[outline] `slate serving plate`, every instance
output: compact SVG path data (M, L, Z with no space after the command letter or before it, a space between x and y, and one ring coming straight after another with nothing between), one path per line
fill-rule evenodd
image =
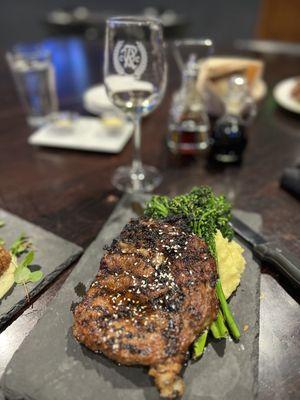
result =
M83 286L88 287L97 272L104 245L110 243L129 219L135 215L132 209L132 199L125 195L95 240L90 246L31 334L25 340L6 369L1 382L3 392L8 400L88 400L92 399L111 400L129 399L134 400L152 400L160 398L145 369L138 367L119 366L103 356L95 354L77 343L71 333L72 321L71 304L80 300L79 291ZM184 400L242 399L246 400L254 398L257 390L259 315L259 295L260 273L258 265L253 259L250 251L246 249L247 267L240 286L236 294L231 300L231 307L241 327L249 324L249 329L237 344L229 340L210 344L201 360L188 365L184 373L186 388ZM250 220L258 222L257 215L240 213L246 222Z
M0 209L0 220L5 221L5 226L0 229L0 237L5 240L5 245L8 248L21 233L25 233L30 239L36 253L34 261L34 265L39 266L44 273L44 277L41 281L34 283L29 283L27 286L30 296L33 297L38 293L66 268L82 254L82 249L78 246L55 235L4 210ZM0 330L25 304L27 300L25 294L24 288L20 285L15 285L0 301Z

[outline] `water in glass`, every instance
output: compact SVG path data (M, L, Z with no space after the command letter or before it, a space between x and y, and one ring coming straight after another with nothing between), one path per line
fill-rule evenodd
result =
M55 87L55 79L53 66L50 58L50 54L41 50L35 50L31 52L22 52L18 50L7 54L7 59L15 81L17 90L19 94L27 115L28 123L32 126L38 126L43 125L50 115L57 111L57 99Z

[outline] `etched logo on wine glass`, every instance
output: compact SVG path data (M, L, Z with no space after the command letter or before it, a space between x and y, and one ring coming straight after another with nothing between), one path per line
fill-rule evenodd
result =
M147 66L148 59L146 50L144 46L141 42L137 41L134 43L127 43L124 41L118 41L114 49L113 56L113 61L116 72L120 75L132 75L138 78L143 74Z

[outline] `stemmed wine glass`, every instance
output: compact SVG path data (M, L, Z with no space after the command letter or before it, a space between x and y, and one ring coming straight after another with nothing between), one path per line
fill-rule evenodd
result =
M129 192L138 191L152 191L161 181L161 175L155 167L142 165L140 152L141 144L141 132L140 127L141 117L150 113L158 106L162 99L165 91L167 76L167 67L161 22L149 18L125 16L127 17L112 17L107 20L105 44L104 69L104 84L109 98L113 104L127 114L134 126L134 132L133 143L134 147L132 165L119 167L115 172L112 181L113 185L120 190Z

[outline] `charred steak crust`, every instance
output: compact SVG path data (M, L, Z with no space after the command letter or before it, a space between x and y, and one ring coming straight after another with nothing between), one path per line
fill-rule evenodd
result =
M157 220L149 218L132 219L107 249L101 261L99 272L82 302L77 305L74 311L74 320L73 333L76 339L93 351L102 353L116 362L128 365L138 364L150 366L150 372L163 397L175 397L183 393L183 382L179 375L182 365L186 359L189 347L198 336L217 317L218 303L215 293L215 285L217 278L216 264L204 241L191 232L183 218L176 218Z

